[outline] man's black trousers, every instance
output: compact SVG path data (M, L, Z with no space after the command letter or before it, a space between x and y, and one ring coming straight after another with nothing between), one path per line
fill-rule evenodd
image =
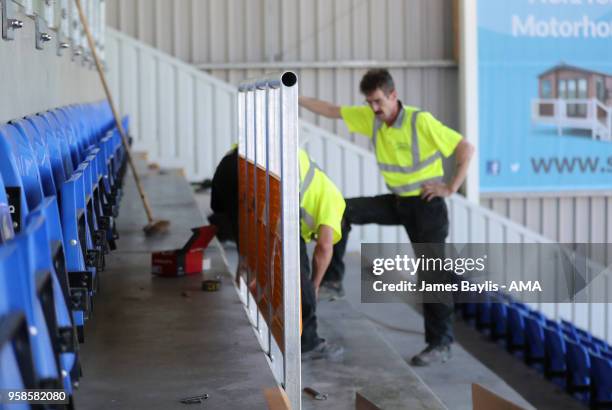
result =
M324 281L337 282L341 283L345 269L343 259L350 230L352 224L362 225L367 224L392 225L401 225L405 228L411 243L443 244L448 236L449 224L447 207L443 198L435 198L429 202L418 197L402 197L389 194L373 197L350 198L346 200L346 209L344 215L342 240L334 248L334 252L330 266L325 275ZM436 345L443 345L452 343L454 339L453 332L453 311L452 296L449 302L449 295L445 294L441 299L446 303L424 303L425 340L427 344ZM428 272L426 279L423 274L419 272L419 279L431 282L446 283L451 280L452 273L446 272ZM425 257L440 257L438 253L442 247L425 247L430 250Z
M300 237L300 261L301 291L302 317L302 324L301 349L303 353L311 350L317 346L322 340L318 335L317 330L316 305L316 296L313 283L311 279L310 261L308 256L306 244L304 240Z

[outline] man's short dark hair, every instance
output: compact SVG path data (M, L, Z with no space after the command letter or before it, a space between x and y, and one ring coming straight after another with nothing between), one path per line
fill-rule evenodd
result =
M384 69L370 69L364 76L361 81L360 85L360 89L362 93L366 96L374 92L379 88L388 96L391 92L395 90L395 85L393 79L388 70Z

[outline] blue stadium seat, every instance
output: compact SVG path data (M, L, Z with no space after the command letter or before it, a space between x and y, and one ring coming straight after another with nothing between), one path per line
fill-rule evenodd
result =
M102 195L102 199L105 215L109 215L113 217L117 216L118 203L116 194L113 193L113 188L115 185L115 179L111 171L110 166L111 158L108 153L109 151L108 143L110 139L108 136L101 139L100 146L101 153L97 157L97 164L102 176L100 183L100 188Z
M72 135L75 139L69 142L75 146L71 146L71 150L76 150L78 160L75 164L80 164L85 158L88 148L88 142L86 142L84 132L84 126L81 118L76 113L74 107L64 107L56 109L56 111L63 115L67 124L72 130Z
M562 331L565 337L573 341L578 341L578 336L575 330L575 328L562 325Z
M73 170L75 169L81 161L77 140L75 128L69 121L68 117L66 115L63 111L59 109L51 110L48 114L55 119L58 125L63 131L63 136L65 139L65 143L68 149L70 154L70 158Z
M48 291L39 293L41 304L45 307L45 320L49 327L54 353L59 357L64 383L64 388L67 392L72 393L72 378L78 375L78 366L76 354L78 344L76 329L71 318L71 312L68 304L71 300L64 286L60 282L60 277L67 281L67 273L64 268L63 254L52 253L51 242L49 234L50 230L43 209L39 208L28 215L26 234L29 246L29 252L32 256L33 270L38 275L49 275Z
M476 316L476 312L477 308L476 303L461 303L460 308L461 306L461 313L463 320L468 321L473 320Z
M590 399L591 408L612 408L612 360L610 359L594 353L590 353L591 368L590 373L591 382Z
M588 352L592 352L596 354L600 354L600 346L590 340L585 340L582 336L578 336L578 343L579 343L584 346L590 351Z
M79 341L84 343L84 324L89 315L92 305L91 297L97 289L98 276L94 266L97 262L97 254L93 249L89 238L88 229L85 215L85 211L82 207L84 203L82 184L82 174L76 173L62 186L62 201L61 208L63 233L65 240L66 269L70 272L81 272L81 281L86 281L88 292L83 292L83 286L76 286L74 297L81 308L73 312Z
M492 323L490 335L491 339L494 341L505 338L507 333L507 304L500 302L498 303L493 303L491 307L491 319Z
M532 311L529 311L528 315L533 318L540 322L543 325L545 325L547 320L545 316L540 312L534 310L530 310Z
M26 121L30 123L34 128L35 133L29 138L45 148L48 156L52 171L55 188L54 196L56 195L62 185L67 178L67 174L62 153L62 148L59 141L56 137L55 132L45 117L38 115L33 115L35 116L26 117ZM39 160L39 170L41 166L41 164Z
M607 358L612 359L612 352L604 350L605 351L601 351L601 355Z
M561 322L561 327L564 329L570 330L575 333L576 328L573 323L570 322L564 319L562 319Z
M33 389L39 388L39 384L35 374L34 365L27 324L25 316L22 311L9 311L5 310L5 303L7 299L3 294L2 284L0 279L0 390L10 390ZM14 403L7 407L11 409L27 410L32 408L29 404L21 403L18 404Z
M126 170L127 164L125 151L122 144L121 137L117 128L113 128L111 132L111 136L113 141L115 150L117 153L115 160L114 169L116 169L119 183L121 186ZM129 133L129 117L124 117L122 124L124 129L126 133Z
M37 384L28 327L25 315L22 310L17 310L11 307L9 300L11 291L7 286L7 281L3 280L5 264L1 258L6 258L10 248L0 247L0 390L31 389L37 388ZM29 409L29 406L14 406L11 408Z
M25 317L22 312L16 313L4 312L0 305L0 390L20 390L29 388L32 389L36 387L33 365L30 348ZM11 404L10 409L26 410L31 408L27 403ZM2 292L0 289L0 297L2 297Z
M63 382L61 376L59 358L53 350L52 338L49 329L54 329L55 323L47 323L47 318L54 316L49 312L50 307L41 303L40 295L48 296L52 279L50 274L37 274L34 270L33 256L29 251L29 241L27 235L22 233L0 248L0 281L6 292L6 302L9 309L13 311L23 311L26 318L32 352L37 388L63 388ZM24 227L25 232L28 227Z
M33 209L41 204L44 196L42 190L41 173L51 174L49 169L38 168L36 159L30 144L18 131L12 124L5 127L0 128L0 139L5 139L12 147L13 159L12 163L17 164L17 170L21 177L26 198L28 209ZM82 198L77 198L75 202L69 201L65 204L73 210L68 213L61 212L62 222L65 223L64 218L74 218L78 213L76 209L80 206L85 209L91 197L91 176L87 163L82 163L82 168L88 170L87 174L75 173L83 177L78 182ZM87 232L91 239L85 248L92 256L88 258L85 254L86 265L99 269L102 265L99 256L102 252L101 244L94 242L97 230L97 221L93 218L86 218ZM105 241L106 233L97 233ZM8 151L1 155L11 155ZM64 195L60 195L63 204ZM93 208L90 203L91 210L93 216ZM64 248L68 248L68 244L64 244ZM10 169L6 172L15 171Z
M46 144L32 123L26 120L21 120L9 123L16 128L18 132L12 132L10 124L7 131L10 137L14 139L16 144L21 146L19 153L27 149L26 146L29 142L29 149L34 153L34 157L37 165L44 196L52 196L57 194L57 189L55 184L53 170L51 164L50 158ZM21 138L21 142L16 140Z
M565 338L565 342L567 349L566 357L567 365L567 381L566 385L567 391L571 394L579 393L582 400L587 399L587 394L590 387L590 369L591 365L589 355L587 349L583 346Z
M507 307L507 323L506 346L507 350L512 353L523 351L525 344L525 313L513 305Z
M88 234L92 245L96 250L96 258L95 267L101 272L104 268L104 255L108 252L107 237L107 233L99 227L98 222L99 208L100 204L96 202L96 197L98 188L92 184L95 177L95 172L92 161L83 161L76 170L83 175L82 182L82 190L78 191L84 193L84 200L82 203L88 227Z
M563 333L559 330L546 326L544 327L545 349L545 376L549 379L558 380L562 377L564 383L567 370L566 356L567 350Z
M525 314L528 314L531 310L527 305L521 302L517 302L515 301L510 304L510 305L515 308L520 310L521 311Z
M581 340L586 340L590 342L592 339L592 335L588 332L582 329L575 327L575 331L579 338L583 339Z
M0 165L5 170L10 169L17 172L22 180L18 187L23 190L22 194L25 199L23 206L24 210L36 208L42 202L44 195L37 161L32 151L30 144L13 125L8 124L0 127L0 153L3 157L1 158ZM7 174L3 174L6 187L12 187L14 182ZM19 226L24 221L20 221ZM25 217L25 213L21 216Z
M96 172L99 176L96 181L92 181L96 184L93 190L93 199L94 209L99 229L106 232L106 236L104 244L112 250L116 249L115 240L119 238L115 226L114 219L118 213L116 203L111 194L111 189L108 176L108 169L103 150L98 148L92 149L91 164L96 168Z
M22 226L25 221L25 217L29 211L41 205L44 196L40 179L41 179L36 159L29 143L25 140L14 126L10 125L0 127L0 173L3 177L7 188L17 190L21 199L18 204L20 211L18 226ZM67 201L65 205L74 211L72 215L68 214L62 214L62 217L75 218L77 213L76 202ZM93 250L93 245L86 247L88 249ZM64 244L64 248L68 249L68 244ZM81 198L81 203L84 203L84 198Z
M489 298L487 296L486 299L477 304L476 309L476 328L481 331L487 330L491 327L492 323L491 316L491 308L492 304Z
M98 148L90 148L90 153L80 165L87 168L87 172L82 172L91 179L92 183L93 210L95 211L95 220L89 220L90 225L96 225L91 229L95 232L99 230L104 230L104 233L100 233L101 237L98 241L93 241L97 246L106 250L108 241L112 241L112 249L116 248L113 241L117 238L113 233L112 225L113 209L109 207L105 207L106 192L100 192L99 187L107 169L105 166L106 161L103 157L104 151ZM46 129L47 134L51 135L50 131L42 121L42 117L38 116L39 120L39 128ZM56 165L59 169L61 159L58 156L55 160ZM57 157L60 153L59 148L56 152ZM82 109L83 113L88 110ZM65 180L66 179L62 179L62 184ZM86 167L87 163L91 164ZM61 186L60 183L55 185ZM30 120L35 122L35 119Z
M34 155L29 145L18 145L24 142L20 136L15 134L16 128L9 126L0 128L0 173L5 181L7 190L13 190L18 200L13 204L19 209L17 218L19 230L25 225L26 217L30 211L41 207L48 219L53 225L54 240L60 242L64 239L63 243L54 245L57 248L66 251L73 249L83 250L84 254L79 256L71 253L65 261L69 271L75 274L94 271L91 275L95 275L95 269L86 267L87 255L95 252L91 246L79 247L79 235L67 236L65 232L68 226L65 221L76 220L78 214L77 201L63 196L62 205L63 210L71 210L62 214L61 220L57 202L54 196L43 199L42 189ZM73 311L74 318L81 335L87 311ZM66 290L67 283L64 276L59 279L67 298L71 290ZM69 298L75 298L71 294ZM72 305L67 302L68 307ZM60 219L62 223L60 228Z
M599 349L601 352L609 350L609 346L606 342L599 338L594 336L593 335L591 339L592 343L593 343L599 347Z
M47 123L50 131L47 135L48 140L49 139L55 140L54 144L60 147L59 148L64 170L64 180L70 177L75 168L75 164L73 164L68 143L68 139L67 134L68 130L61 126L55 114L51 112L47 112L38 115Z
M524 317L525 329L525 360L528 365L544 363L545 357L545 338L542 323L536 318L530 315Z
M5 186L3 180L1 172L0 174L0 244L4 243L10 239L14 236L14 231L11 213L11 208L8 199Z
M558 321L550 319L547 318L545 324L545 325L549 327L560 331L562 330L561 325Z

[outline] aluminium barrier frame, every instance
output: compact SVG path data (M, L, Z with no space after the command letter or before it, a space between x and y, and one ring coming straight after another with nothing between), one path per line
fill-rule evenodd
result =
M239 294L277 381L285 390L293 410L300 410L301 404L300 286L299 203L298 134L298 83L296 73L288 71L281 73L243 82L239 88L238 101L238 129L240 225L239 254Z

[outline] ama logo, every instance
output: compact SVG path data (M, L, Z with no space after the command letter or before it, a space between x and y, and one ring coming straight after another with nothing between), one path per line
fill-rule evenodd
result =
M541 292L542 288L539 281L512 281L509 288L510 291L516 291L521 292L525 291L530 292Z

